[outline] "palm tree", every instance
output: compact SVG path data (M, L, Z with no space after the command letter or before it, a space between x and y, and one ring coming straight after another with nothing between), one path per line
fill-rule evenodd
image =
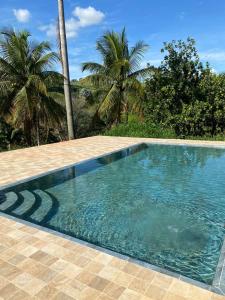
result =
M113 31L105 33L101 39L97 41L96 48L102 57L103 63L101 64L94 62L87 62L82 64L82 71L88 71L92 73L88 78L94 85L102 89L104 96L98 108L97 115L101 117L109 124L121 122L121 116L124 111L128 117L129 105L129 100L130 96L139 98L138 93L143 90L142 88L142 83L137 79L146 75L153 69L150 67L140 68L144 53L149 47L142 41L137 42L134 47L129 48L125 28L120 34Z
M55 92L55 84L62 80L62 75L56 72L52 71L53 64L59 60L58 55L52 51L48 42L42 42L37 44L29 40L30 34L26 31L16 32L12 30L6 30L1 32L0 45L0 115L16 128L22 128L28 145L32 145L32 135L35 134L37 143L39 145L39 129L41 125L47 130L61 124L61 121L64 115L64 108L61 104L62 98L59 93Z
M70 139L74 139L75 135L74 130L74 123L73 116L72 103L72 99L70 85L69 63L68 61L67 42L66 35L65 22L64 11L64 7L63 0L58 0L59 22L59 31L60 49L62 66L63 70L64 80L64 90L66 106L67 118L68 134L68 138Z

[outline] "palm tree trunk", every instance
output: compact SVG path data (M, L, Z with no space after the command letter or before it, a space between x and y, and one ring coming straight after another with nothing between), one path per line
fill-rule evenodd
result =
M75 138L74 127L73 116L72 105L72 101L70 85L69 65L68 60L67 44L66 35L65 23L64 10L64 5L63 0L58 0L59 22L60 47L61 49L61 57L63 70L64 80L64 90L66 106L67 117L68 135L69 140Z
M39 126L39 114L37 111L36 129L36 133L37 141L37 146L40 146L40 141Z
M129 112L129 108L128 101L126 101L124 112L125 112L125 123L128 124Z
M121 122L122 109L124 101L123 87L121 86L119 87L120 95L120 100L118 106L118 110L116 124L120 124Z
M32 127L30 119L26 119L28 120L25 120L24 125L24 133L26 141L28 146L31 146L32 144L32 135L31 130L32 132Z

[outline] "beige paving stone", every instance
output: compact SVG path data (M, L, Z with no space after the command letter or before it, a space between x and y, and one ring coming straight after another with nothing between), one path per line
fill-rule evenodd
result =
M9 283L0 290L0 297L3 297L1 298L6 300L10 299L10 297L14 296L18 291L19 293L19 289L14 285L15 284Z
M67 277L72 279L74 278L83 271L82 268L81 268L76 265L69 263L68 264L66 267L62 272L63 275L67 276Z
M118 284L123 286L128 287L133 280L134 278L134 276L132 276L124 272L119 272L117 276L114 278L114 282L118 283Z
M32 296L36 295L42 288L46 286L46 283L41 280L37 279L38 278L34 278L26 284L24 288L24 290Z
M13 280L14 278L22 273L22 271L16 267L6 262L2 264L0 268L1 270L1 276L2 276L7 279L9 280Z
M18 290L15 294L11 295L12 296L8 299L13 300L26 300L31 299L31 296L29 294L22 290Z
M7 234L8 236L13 238L17 240L19 240L24 239L27 235L26 233L20 230L14 229L16 230L12 230L8 233Z
M61 287L63 288L59 289L67 295L76 299L79 299L80 297L81 291L78 290L73 288L71 285L65 284L67 285L63 286Z
M70 285L75 289L79 291L80 291L84 290L87 286L87 285L83 283L75 278L76 279L74 279L67 283Z
M59 259L51 265L51 269L55 270L56 271L60 272L66 269L66 268L69 264L69 262L62 259Z
M97 290L90 287L86 287L81 293L80 295L80 299L83 300L88 300L93 299L93 300L97 299L99 295L99 291L97 291Z
M99 295L101 296L98 296L97 300L113 300L113 298L112 298L107 295L103 293L101 294Z
M95 261L103 264L106 265L112 260L112 256L105 253L99 253L99 255L97 255L94 259Z
M27 257L31 256L33 254L39 250L35 247L28 245L27 247L18 251L21 255L23 255Z
M5 250L0 253L0 258L3 260L7 261L11 258L16 255L16 253L13 249L9 248L6 248Z
M38 261L42 262L42 261L48 254L46 252L39 250L38 250L30 256L30 258L35 260Z
M69 283L70 279L64 275L63 274L59 274L57 275L52 279L51 284L54 288L60 289L62 287L66 284Z
M0 290L8 284L9 284L9 281L5 278L1 276L0 277Z
M30 245L36 246L33 244L36 244L39 240L40 242L40 240L32 235L27 235L26 232L24 238L23 236L23 241L24 241Z
M207 300L211 300L212 296L211 292L208 291L201 288L195 286L191 286L189 290L188 289L188 293L187 298L190 299Z
M88 265L85 266L84 270L85 270L92 273L98 274L104 267L104 265L98 262L92 261L91 260L88 264Z
M140 294L135 292L136 291L129 290L131 289L126 289L121 295L119 298L119 300L139 300L140 298Z
M163 300L166 294L166 290L161 288L158 286L151 284L148 288L145 294L146 294L146 296L156 300Z
M36 297L41 300L51 299L58 294L58 290L51 285L48 285L43 288L37 293Z
M174 294L177 295L185 297L187 297L189 293L189 288L190 290L191 285L187 283L180 280L177 280L175 278L169 288L169 291Z
M35 277L47 283L48 283L52 280L54 280L52 279L58 275L58 273L56 271L52 270L49 268L45 268L37 274L36 275Z
M120 270L117 269L108 265L109 266L105 266L99 273L99 275L109 280L112 280L112 282L115 278L115 281L117 277L120 273Z
M77 262L77 258L81 255L75 252L70 250L70 253L64 256L63 259L68 262L72 263L76 263Z
M30 234L34 234L38 232L38 229L31 227L29 227L25 225L24 226L20 228L20 230Z
M122 270L127 273L134 276L138 274L140 270L140 267L137 265L133 264L129 262L123 267L123 269Z
M84 256L89 258L90 259L94 259L98 254L99 256L99 251L96 250L91 248L87 248L85 252L83 254Z
M91 280L91 283L90 281L89 286L97 290L102 291L107 287L107 284L108 286L110 282L108 280L101 277L97 275Z
M105 287L104 292L106 294L112 298L114 299L118 299L125 290L126 288L122 286L117 285L116 283L111 282Z
M136 277L137 278L134 278L131 282L129 286L129 289L133 290L142 294L143 293L144 295L146 291L149 286L150 285L148 281L141 279L140 279Z
M214 294L212 294L211 300L224 300L225 298L225 296Z
M162 299L165 300L185 300L188 298L180 296L176 294L170 293L172 292L167 292L164 298Z
M18 267L21 269L19 270L23 270L32 275L37 277L38 275L46 270L46 266L43 265L36 261L32 259L28 258L28 259L19 264Z
M69 296L69 295L66 294L62 292L60 292L54 297L52 298L55 300L74 300L74 298Z
M150 283L152 282L157 273L154 271L147 269L143 268L142 267L137 275L138 278L146 280Z
M22 289L26 286L27 283L31 282L34 277L28 273L25 272L21 274L16 277L12 280L14 284L18 287Z
M89 285L93 279L94 279L96 275L92 273L88 272L86 272L85 270L79 274L76 278L78 280L83 283L87 285Z
M82 255L79 256L75 257L75 259L73 263L80 267L84 267L88 265L91 261L92 260Z
M169 288L171 285L173 281L173 278L163 274L157 274L153 279L151 283L154 285L158 286L165 289L169 289Z
M13 246L14 248L17 243L18 245L18 241L12 238L2 234L0 236L1 244L6 247L11 247Z
M28 258L20 254L17 254L15 255L8 260L9 263L16 266Z

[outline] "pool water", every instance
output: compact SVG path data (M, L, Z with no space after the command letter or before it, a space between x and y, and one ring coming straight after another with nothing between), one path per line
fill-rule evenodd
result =
M0 196L0 211L58 231L135 258L208 284L212 284L224 238L225 228L225 150L213 148L142 144L96 159L54 173L1 191Z

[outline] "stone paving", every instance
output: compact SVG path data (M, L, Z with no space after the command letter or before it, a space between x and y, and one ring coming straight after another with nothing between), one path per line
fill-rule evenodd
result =
M201 288L171 277L143 267L76 242L70 241L56 235L10 219L0 216L0 299L24 300L29 299L86 299L111 300L116 299L123 300L127 299L132 300L214 300L225 299L224 295L220 296ZM9 152L0 153L0 186L12 183L52 170L129 146L142 142L190 144L225 146L223 142L213 142L146 139L102 137L99 136L73 141L65 142Z

